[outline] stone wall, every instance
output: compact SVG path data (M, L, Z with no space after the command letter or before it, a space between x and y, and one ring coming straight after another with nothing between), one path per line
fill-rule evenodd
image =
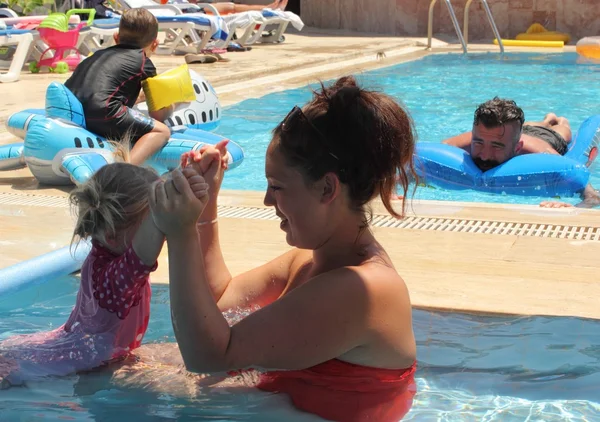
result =
M402 36L427 36L429 0L302 0L302 18L305 24L312 27L342 29ZM583 37L600 35L600 0L487 0L502 38L514 38L517 34L525 31L533 23L541 23L549 30L556 30L570 34L574 42ZM488 23L484 9L479 0L473 0L470 9L469 40L490 40L494 37ZM456 35L444 0L439 0L434 9L434 35L441 34ZM467 0L451 0L462 29L464 16L464 7Z

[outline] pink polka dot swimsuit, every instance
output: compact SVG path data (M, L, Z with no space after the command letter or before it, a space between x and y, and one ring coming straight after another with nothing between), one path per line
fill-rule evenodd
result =
M6 359L0 359L0 377L7 377L13 383L36 376L53 375L65 375L80 371L89 370L126 355L129 351L139 347L148 326L150 311L151 288L149 282L149 274L157 268L157 262L152 266L144 265L131 246L121 255L114 254L94 240L92 250L81 268L81 282L75 306L67 322L62 326L52 331L13 337L0 342L0 356L16 361L19 369L15 371L13 361L10 372L6 370Z

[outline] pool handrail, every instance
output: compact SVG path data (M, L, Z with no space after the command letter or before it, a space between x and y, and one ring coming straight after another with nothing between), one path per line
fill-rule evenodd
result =
M492 14L488 4L486 0L480 0L483 6L487 16L489 22L495 37L498 41L498 44L500 48L500 52L504 54L504 47ZM469 16L470 6L473 0L467 0L464 11L464 20L463 33L464 39L466 44L468 44Z
M450 0L445 0L450 16L456 32L465 54L467 53L467 46L464 38L461 31L460 27ZM431 50L432 46L433 24L433 9L438 0L432 0L430 4L429 10L428 29L428 40L427 49Z
M467 0L464 12L464 27L462 32L461 30L452 5L450 0L445 0L451 19L457 35L462 46L463 52L465 55L468 51L468 46L469 12L471 4L473 0ZM483 6L494 35L498 41L499 48L501 53L504 53L504 46L491 12L487 0L481 0ZM429 9L428 30L428 37L427 50L432 50L433 23L433 10L438 0L431 0Z

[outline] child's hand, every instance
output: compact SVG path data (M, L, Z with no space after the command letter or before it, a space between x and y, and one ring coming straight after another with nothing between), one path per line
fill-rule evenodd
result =
M229 141L230 140L224 140L219 142L214 146L204 145L197 151L190 151L182 154L181 159L181 167L184 168L188 166L193 166L199 174L204 175L210 167L213 161L220 161L224 171L228 166L227 151L226 147ZM216 152L217 150L219 153L217 156Z
M209 186L206 182L203 176L199 175L196 170L191 167L187 167L182 170L183 174L186 178L195 197L206 203L208 199L208 194Z

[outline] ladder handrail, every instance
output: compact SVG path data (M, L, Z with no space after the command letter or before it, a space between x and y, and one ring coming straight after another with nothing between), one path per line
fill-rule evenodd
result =
M462 33L453 8L449 0L445 0L446 4L452 20L455 30L463 48L463 52L467 54L467 46L464 38ZM428 29L428 41L427 48L431 49L432 45L433 25L433 8L437 2L437 0L432 0L430 4L429 10Z
M498 41L501 53L504 53L504 48L502 40L500 36L496 25L488 5L487 0L480 0L486 12L487 17L495 37ZM465 42L468 43L469 16L469 9L471 4L473 0L468 0L465 6L464 15L464 28L463 30Z
M464 29L461 33L460 27L452 6L450 0L445 0L450 16L456 32L465 54L467 53L469 22L469 12L470 6L473 0L467 0L464 12ZM491 12L487 0L481 0L494 35L498 41L499 48L501 53L504 53L504 46ZM431 50L432 46L433 26L433 9L438 0L431 0L429 9L428 28L428 38L427 49Z

